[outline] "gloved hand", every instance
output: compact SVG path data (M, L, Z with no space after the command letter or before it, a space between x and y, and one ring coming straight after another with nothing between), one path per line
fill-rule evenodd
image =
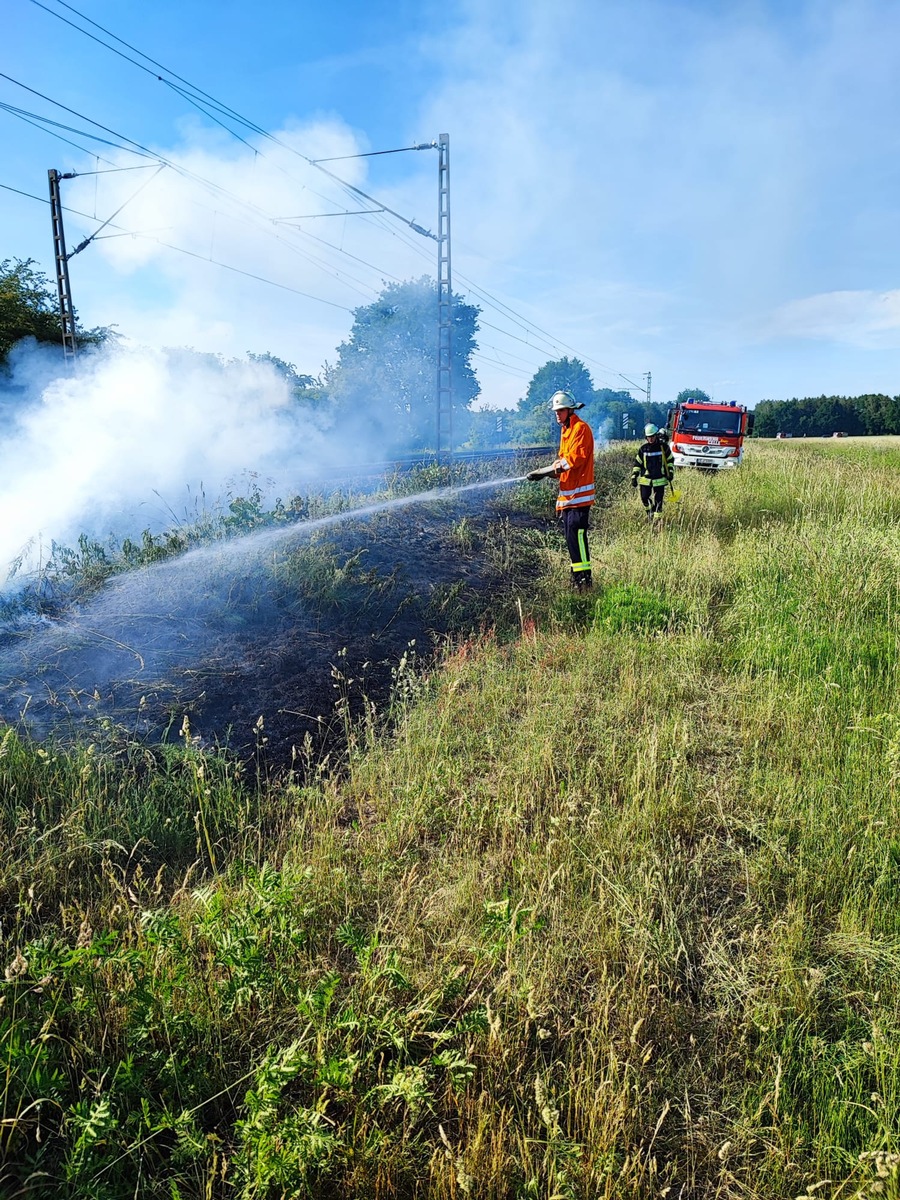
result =
M638 485L638 481L636 476L632 476L631 481L631 486L635 489Z
M541 471L537 470L533 470L526 475L526 479L530 481L537 481L544 477Z

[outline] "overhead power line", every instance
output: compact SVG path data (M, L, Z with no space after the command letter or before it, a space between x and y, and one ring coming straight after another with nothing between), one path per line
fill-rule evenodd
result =
M319 165L326 162L346 161L352 159L379 156L410 151L418 151L435 148L436 143L432 142L416 144L407 147L358 153L312 160L314 165Z
M237 123L295 155L356 195L380 207L421 235L436 240L436 236L402 214L331 172L318 161L311 158L202 90L109 31L63 0L58 0L66 9L139 55L155 67L155 71L144 65L37 0L31 0L35 5L85 36L98 43L171 88L255 152L262 153L238 134L220 121L209 111L210 107ZM162 75L159 70L179 81L186 87L180 88Z
M0 77L55 106L89 123L118 139L129 144L125 146L119 145L119 148L144 157L156 158L161 161L161 156L157 155L139 143L123 135L118 134L113 130L25 84L4 72L0 72Z
M289 152L323 173L347 193L361 198L397 220L419 235L434 239L433 233L328 170L322 163L357 157L368 157L398 151L379 151L314 160L130 43L64 0L53 2L119 45L116 47L39 0L31 0L36 6L167 86L250 149L261 156L263 152L251 144L225 122L230 121ZM645 390L628 376L590 356L584 355L553 336L458 272L458 277L488 304L521 328L525 326L558 353L560 348L585 359L606 373L624 381L638 390ZM532 345L525 339L517 338L506 330L493 326L501 334ZM401 149L423 149L431 147L429 142ZM140 144L125 138L135 147ZM118 47L125 47L131 54L126 53ZM331 247L343 254L342 248ZM385 221L376 219L383 227Z
M349 313L354 310L338 303L234 266L213 258L164 241L149 234L131 230L123 230L118 226L111 226L120 230L120 236L128 236L152 241L165 248L214 265L235 273ZM48 199L0 182L0 188L34 200L45 205L49 204ZM64 211L89 220L97 219L85 213L64 205Z
M508 331L482 320L482 324L493 329L505 337L509 337L533 348L539 353L551 353L558 357L565 357L565 351L574 354L615 379L623 379L641 391L645 390L619 371L600 362L591 356L585 355L555 338L522 314L496 297L458 270L457 277L487 306L496 310L500 316L510 321L525 333L533 331L539 341L543 341L550 350L544 349L525 338L518 337ZM377 224L430 263L430 257L420 243L412 239L402 230L387 228L386 224L376 219L368 224Z
M146 234L133 233L132 236L144 238L146 240L151 240L164 247L201 261L208 262L232 272L243 276L318 302L351 314L353 310L344 305L323 298L279 282L236 267L212 258L163 241Z
M0 71L0 78L4 78L15 85L59 108L89 123L119 139L118 148L125 150L126 152L139 154L143 157L152 157L168 166L181 176L192 180L221 195L226 196L238 204L256 213L268 222L272 222L276 219L265 213L257 206L237 196L221 185L200 175L161 155L156 154L140 143L122 134L67 106L47 95ZM355 257L342 249L305 231L299 230L302 236L316 240L342 254L348 254L351 259ZM389 274L381 268L357 258L356 260L382 275ZM326 170L325 174L329 175L341 184L345 189L352 186L345 184ZM405 218L401 218L406 223L418 229L413 222L408 222ZM394 211L385 209L386 210L367 210L370 211ZM88 134L85 136L94 137L95 135ZM126 141L128 145L120 145ZM313 160L306 159L310 164ZM365 197L365 193L359 193ZM106 143L112 145L117 143ZM104 141L106 139L96 139Z
M62 129L110 147L122 150L128 153L137 153L132 148L108 140L90 132L54 121L47 117L4 103L0 102L0 109L30 124L42 129L51 136L57 137L92 157L98 157L95 151L76 144L54 132L54 129ZM27 86L8 76L1 76L21 87ZM48 100L54 105L61 107L56 101ZM83 116L82 120L91 120Z
M623 374L615 369L587 355L582 355L576 350L547 333L534 323L523 317L510 307L461 273L457 272L458 277L470 287L473 291L487 299L492 306L509 314L511 319L520 319L546 339L549 343L585 359L606 372L631 384L641 390L645 390Z
M249 212L262 222L259 231L278 240L317 266L340 278L341 273L323 264L322 260L307 254L277 234L271 227L275 219L254 204L245 200L215 181L210 180L162 155L156 155L146 147L85 115L34 89L1 71L0 77L52 104L120 139L119 148L142 157L152 157L156 163L161 163L169 167L178 175L200 185L216 195L226 198ZM317 241L341 253L348 253L326 241L299 229L300 236ZM361 259L356 260L381 275L385 274L382 268Z
M492 368L515 379L530 379L533 373L530 373L521 369L502 362L500 358L493 358L483 354L479 351L473 351L472 357L488 365Z
M331 213L302 214L290 217L272 218L276 223L283 224L289 224L293 221L300 220L305 220L328 217L344 217L352 215L361 215L370 213L384 211L382 210L363 209L361 210L341 210Z
M111 217L104 221L93 234L86 238L69 253L68 258L73 257L85 249L96 237L102 230L112 223L113 219L155 179L161 171L167 169L163 163L151 178L147 180L113 213ZM67 178L64 174L61 178Z
M128 167L113 167L91 171L73 171L65 173L65 178L78 178L103 174L118 173L129 171L150 169L153 164L147 164ZM161 169L167 164L162 164Z
M240 114L224 105L215 98L162 64L158 62L63 0L56 0L59 4L89 24L142 58L156 68L182 83L192 92L214 105L221 112L230 116L255 132L264 135L265 130L251 122ZM37 6L87 36L154 76L161 82L168 82L162 76L129 58L80 27L69 21L37 0L32 0Z
M50 203L44 197L40 197L33 194L6 184L0 183L0 188L19 195L27 197L45 204ZM84 214L76 214L80 215Z
M161 239L139 231L123 230L113 224L112 219L104 224L120 230L117 234L104 236L128 236L151 241L165 248L211 264L255 280L348 312L354 311L347 307L256 274L241 269L215 259L166 242ZM528 372L491 358L479 352L475 352L476 356L511 375L529 378ZM31 199L43 204L50 203L45 198L0 182L0 188ZM89 220L94 219L87 214L68 206L63 206L66 212ZM505 353L492 346L487 346L498 354ZM96 233L91 240L97 237Z
M20 110L4 103L0 103L0 111L4 111L28 124L66 144L71 146L83 153L94 157L101 161L110 161L101 158L97 153L46 127L35 114L31 114L24 110ZM51 123L56 124L58 128L65 128L57 123Z
M221 121L205 107L201 107L200 102L184 90L165 78L120 50L92 34L87 30L69 20L61 14L49 8L38 0L31 0L35 5L54 17L138 68L144 71L171 88L204 112L204 114L250 148L254 150L252 146ZM88 22L98 28L102 28L85 15L74 9L70 9L83 20ZM117 36L104 30L108 35L116 40L121 41ZM146 58L139 50L134 51ZM63 7L71 8L67 4ZM163 66L160 70L167 70Z

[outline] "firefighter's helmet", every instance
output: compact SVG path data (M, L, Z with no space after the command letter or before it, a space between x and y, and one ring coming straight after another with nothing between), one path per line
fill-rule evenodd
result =
M644 432L645 436L649 437L659 434L659 429L654 423L649 423L645 425Z
M564 390L560 390L553 394L550 401L550 405L553 412L565 409L576 410L584 407L584 403L578 403L570 392Z

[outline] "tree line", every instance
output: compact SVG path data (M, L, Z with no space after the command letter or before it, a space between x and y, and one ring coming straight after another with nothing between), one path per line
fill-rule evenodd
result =
M374 302L355 308L349 336L337 347L335 362L326 363L318 375L304 373L292 363L269 352L248 354L249 360L267 365L285 381L298 407L339 423L347 437L373 446L373 453L427 453L437 446L435 390L437 372L436 283L425 277L386 285ZM548 402L556 390L567 389L584 408L582 414L600 438L632 438L642 436L645 423L666 424L667 405L647 402L641 393L595 386L587 366L575 357L549 361L537 370L515 408L474 407L481 390L472 362L477 343L479 307L454 294L451 305L454 447L478 449L555 444L559 432ZM8 364L12 347L26 339L60 345L60 324L55 288L32 260L7 259L0 263L0 374ZM100 343L116 336L111 328L77 331L80 346ZM686 389L677 399L709 399L700 389ZM230 365L217 359L224 370Z
M835 433L844 433L850 436L900 434L900 396L892 397L882 394L868 394L856 397L823 396L779 401L763 400L757 404L754 435L758 437L773 437L780 433L791 436L827 437Z
M566 390L584 407L579 413L592 427L597 436L608 439L642 438L644 425L649 421L664 427L669 406L635 397L631 391L595 387L589 370L578 358L563 357L546 363L535 373L515 409L485 408L472 414L470 439L473 448L513 445L542 445L555 443L559 436L556 420L549 406L550 399L557 390Z

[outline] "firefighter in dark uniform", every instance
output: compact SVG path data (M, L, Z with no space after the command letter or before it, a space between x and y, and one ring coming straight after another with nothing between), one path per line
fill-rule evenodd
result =
M674 477L674 457L666 440L661 437L659 429L655 424L649 423L644 429L646 440L639 448L634 459L631 482L632 487L640 487L640 497L650 522L659 518L662 510L666 486L671 483Z

